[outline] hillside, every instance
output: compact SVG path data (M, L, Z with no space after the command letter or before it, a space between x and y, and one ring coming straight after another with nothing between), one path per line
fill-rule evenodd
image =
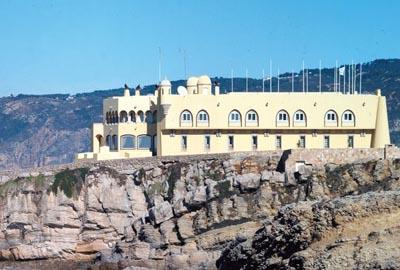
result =
M21 95L0 98L0 120L2 124L0 128L0 169L11 169L19 167L32 167L69 162L73 160L75 153L90 150L90 129L91 123L101 121L102 100L107 97L122 94L123 89L113 89L79 94L71 96L58 94L50 95ZM372 92L377 88L381 88L383 93L387 96L391 131L391 138L393 143L400 144L400 59L389 59L387 60L377 60L363 64L363 88L365 92ZM323 88L332 91L333 87L333 69L322 69L322 76ZM309 69L309 87L310 91L318 89L318 69ZM281 74L280 87L282 91L291 89L291 74ZM218 77L213 79L220 81L222 92L231 90L231 79ZM260 79L249 79L249 89L261 91L262 84ZM245 78L234 78L234 89L245 89ZM295 73L295 88L299 90L302 88L301 73ZM143 94L149 93L154 90L154 85L144 87ZM184 85L184 80L172 82L174 91L178 85ZM275 77L274 86L275 92L277 84Z

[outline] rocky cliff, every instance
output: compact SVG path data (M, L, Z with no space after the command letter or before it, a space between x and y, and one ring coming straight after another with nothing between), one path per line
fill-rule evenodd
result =
M18 178L0 185L0 262L0 267L12 269L29 269L33 267L44 269L215 269L324 269L367 268L394 269L399 267L400 181L400 159L373 160L337 165L328 163L322 166L303 166L296 173L281 170L281 154L259 155L246 155L168 160L155 160L147 166L125 167L101 163Z

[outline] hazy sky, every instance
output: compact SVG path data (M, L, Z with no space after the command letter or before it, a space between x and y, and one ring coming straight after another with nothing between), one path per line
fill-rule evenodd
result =
M126 82L130 85L156 83L158 79L159 46L162 54L162 76L172 80L184 78L183 50L186 50L188 75L208 74L212 76L229 76L233 68L235 76L245 76L246 67L251 77L261 77L263 67L268 72L271 57L275 74L279 65L280 71L300 70L303 58L308 67L318 67L321 58L324 66L333 66L336 59L341 63L355 61L370 61L377 58L398 58L400 51L400 1L243 1L96 1L56 1L0 0L0 96L21 93L71 93L120 87Z

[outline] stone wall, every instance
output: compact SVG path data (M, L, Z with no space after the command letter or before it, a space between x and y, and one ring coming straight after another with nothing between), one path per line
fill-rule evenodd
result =
M52 175L56 172L68 168L72 169L84 167L90 167L96 165L106 166L121 171L129 171L144 167L154 167L163 164L178 161L188 163L201 160L214 159L220 159L243 158L247 156L265 157L268 156L281 156L284 168L282 171L286 170L291 171L295 170L296 162L301 161L317 166L329 163L341 164L344 163L351 163L357 161L365 161L375 159L395 158L400 156L400 149L393 145L388 145L384 148L346 149L296 149L272 151L246 152L238 152L215 154L154 157L140 158L117 160L95 161L77 161L73 163L17 170L9 170L0 171L0 184L12 179L20 177L36 176L40 174L47 175Z

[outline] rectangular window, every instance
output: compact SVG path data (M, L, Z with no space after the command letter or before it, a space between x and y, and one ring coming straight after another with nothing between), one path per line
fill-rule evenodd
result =
M258 139L257 135L253 135L252 138L252 148L253 150L257 150L258 144Z
M279 135L280 136L276 136L276 140L275 145L276 143L276 149L282 149L282 137Z
M325 137L324 135L324 146L323 144L324 148L330 148L330 137L326 135Z
M306 143L306 139L304 135L302 135L301 137L300 135L299 142L299 148L305 148Z
M209 150L210 148L210 137L209 135L205 135L204 140L205 138L204 144L205 150Z
M348 138L348 148L354 148L354 136L353 135L349 135Z
M235 149L234 148L234 137L233 135L229 135L228 138L228 148L231 150Z
M185 135L184 134L181 138L181 144L182 150L185 150L183 151L187 150L187 136Z

